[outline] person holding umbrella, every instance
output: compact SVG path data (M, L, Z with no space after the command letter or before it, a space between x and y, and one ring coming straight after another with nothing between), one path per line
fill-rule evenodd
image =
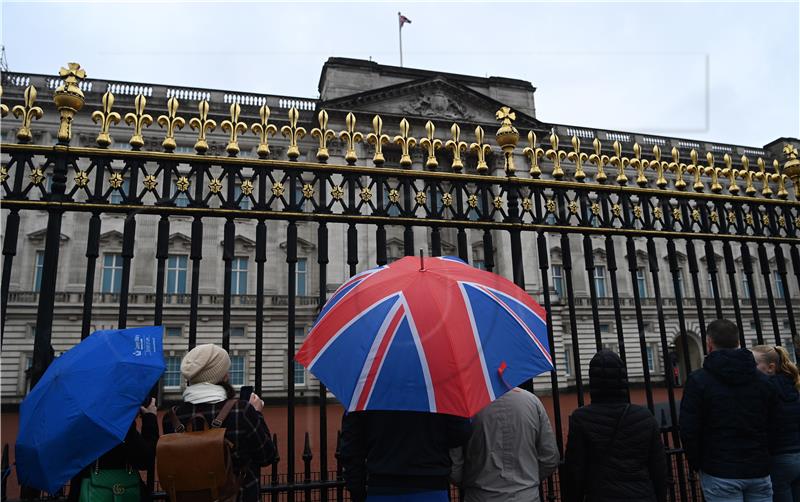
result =
M122 476L127 477L138 483L139 501L146 502L152 500L151 494L139 477L139 471L146 470L153 466L156 446L159 436L157 417L157 410L154 398L150 398L148 406L140 406L140 413L142 425L140 434L136 427L136 421L133 422L123 442L107 452L72 479L70 491L67 498L68 502L92 501L91 492L96 489L93 484L98 473L112 471L122 471ZM135 500L136 496L124 500ZM112 490L107 490L110 495Z
M357 274L339 288L325 305L295 359L317 376L343 404L347 412L342 423L342 460L346 483L355 501L446 501L451 464L449 449L463 445L470 435L467 417L474 417L482 408L523 382L554 367L547 347L546 315L543 309L523 290L505 278L472 267L455 257L410 257Z

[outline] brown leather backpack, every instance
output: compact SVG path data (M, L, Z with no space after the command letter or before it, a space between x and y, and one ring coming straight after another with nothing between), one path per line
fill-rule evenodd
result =
M197 412L190 418L188 431L179 421L175 409L170 410L169 415L175 432L161 436L157 444L157 469L160 482L172 502L236 502L242 478L235 473L232 462L232 443L225 438L225 429L222 425L236 402L235 398L226 402L209 427L205 417ZM195 419L203 421L202 429L194 430Z

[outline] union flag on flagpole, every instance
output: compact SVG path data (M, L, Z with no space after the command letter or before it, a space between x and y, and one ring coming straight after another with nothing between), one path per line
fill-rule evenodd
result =
M407 23L411 24L412 21L410 19L398 12L399 20L399 25L401 29L405 23Z

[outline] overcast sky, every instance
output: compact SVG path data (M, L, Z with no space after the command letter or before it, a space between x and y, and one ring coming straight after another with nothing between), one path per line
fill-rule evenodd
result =
M649 3L467 3L393 2L305 3L108 3L2 2L2 39L11 71L53 74L68 61L80 62L90 77L310 97L318 97L317 83L323 62L333 56L371 59L383 64L398 65L398 10L413 21L403 28L404 64L409 67L482 76L503 76L529 80L536 88L537 117L542 121L760 146L782 136L800 137L800 1L783 2Z

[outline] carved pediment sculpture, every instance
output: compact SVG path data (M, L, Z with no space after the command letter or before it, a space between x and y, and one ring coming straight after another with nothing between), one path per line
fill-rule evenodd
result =
M446 118L456 120L469 120L475 117L466 106L441 91L431 94L418 93L415 95L407 97L407 102L401 106L401 110L409 115L440 118Z

